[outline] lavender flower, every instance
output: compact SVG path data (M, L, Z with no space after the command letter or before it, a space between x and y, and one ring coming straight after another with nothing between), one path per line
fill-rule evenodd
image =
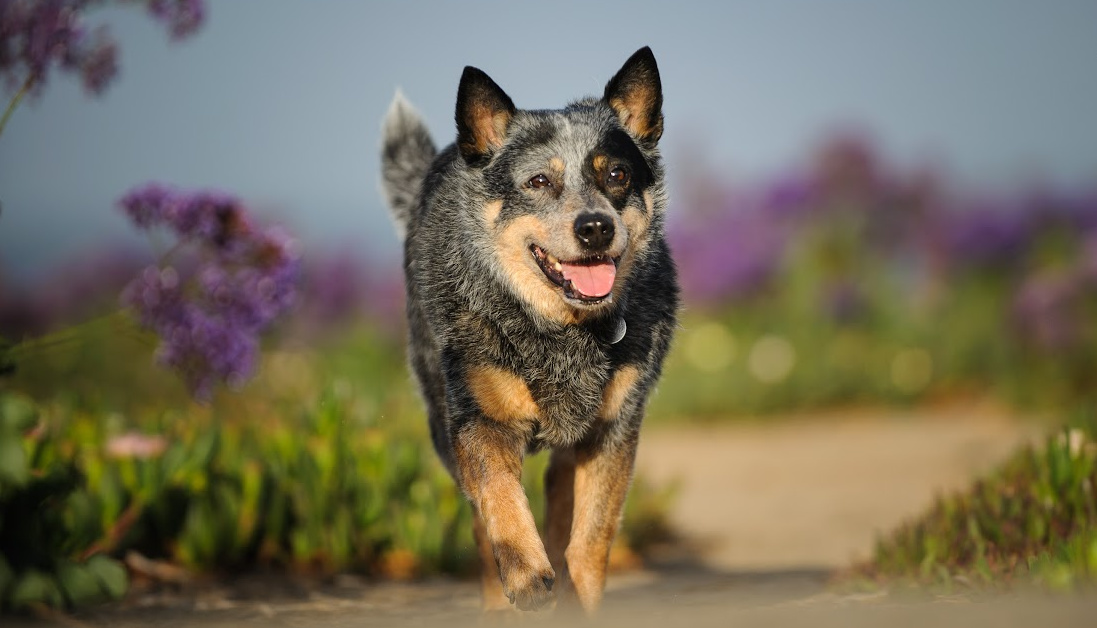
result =
M323 255L310 255L308 264L304 267L299 301L301 306L295 313L295 334L314 337L338 331L351 322L359 322L365 319L387 331L396 332L404 322L404 283L399 274L392 274L390 265L380 262L381 272L376 272L379 261L371 262L360 256L358 250L337 250Z
M34 94L47 80L50 67L57 65L66 70L80 73L89 92L98 94L116 74L116 45L104 30L96 31L94 37L89 37L80 17L80 12L89 4L88 0L0 0L0 72L5 75L10 86L23 85Z
M88 93L98 96L118 73L117 46L106 27L88 30L81 15L86 9L103 2L92 0L0 0L0 75L4 76L10 89L20 89L36 95L47 81L52 67L79 74ZM173 39L182 39L196 32L203 22L205 11L204 0L145 0L146 7L153 18L166 24Z
M163 228L171 231L180 242L175 254L183 260L169 265L148 267L126 287L121 300L134 311L141 325L157 333L162 340L157 355L163 364L179 372L195 397L208 400L217 381L238 387L254 373L259 344L259 335L295 304L300 261L292 239L282 229L257 229L242 202L230 196L213 192L185 192L155 184L132 190L118 204L139 229ZM193 252L195 261L188 266L183 252Z
M937 226L937 236L948 264L955 269L976 268L1000 269L1012 266L1021 260L1033 236L1029 214L1001 207L982 206L971 208L963 208L943 216Z
M722 300L741 300L751 297L769 285L779 269L785 248L785 234L773 215L750 208L742 208L720 215L709 216L687 223L677 222L667 231L680 276L683 291L687 300L713 303Z
M1085 327L1081 304L1084 288L1077 273L1063 270L1040 272L1025 280L1016 294L1013 304L1013 320L1023 339L1041 349L1050 352L1062 352L1077 346Z
M203 0L150 0L149 5L149 10L153 17L165 23L168 27L173 39L182 39L196 32L203 22L205 14L205 8Z

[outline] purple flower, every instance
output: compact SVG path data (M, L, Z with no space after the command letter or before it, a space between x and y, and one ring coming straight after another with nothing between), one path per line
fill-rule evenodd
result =
M165 23L168 27L173 39L182 39L196 32L203 22L205 14L205 8L203 0L150 0L149 5L149 10L153 17Z
M100 93L117 73L115 44L105 29L97 29L91 37L82 23L79 13L91 3L86 0L4 0L0 5L0 70L7 78L9 85L14 86L28 83L33 93L39 91L48 78L50 68L55 64L68 71L79 73L87 90L94 94Z
M295 305L301 263L292 239L281 228L257 229L241 201L225 194L213 192L184 192L153 183L130 192L121 199L118 205L140 229L162 227L171 230L181 243L172 254L182 258L182 263L147 268L123 291L122 302L133 309L141 325L160 335L159 361L179 372L196 398L208 400L217 381L239 386L252 375L257 357L260 334ZM189 251L197 262L187 267L185 253Z
M1065 351L1077 346L1085 325L1080 302L1085 290L1077 274L1066 271L1044 271L1026 279L1020 288L1013 302L1013 316L1015 324L1023 339L1046 351L1054 352Z
M982 268L999 269L1013 266L1020 262L1032 238L1030 214L1001 207L983 206L955 211L943 216L937 226L937 236L948 264L954 268Z
M110 82L118 74L117 57L117 47L104 28L96 30L94 43L84 51L76 61L85 88L90 94L98 95L102 93Z
M710 303L725 299L738 300L751 297L770 284L779 269L785 246L785 234L773 215L750 208L707 216L693 216L696 220L674 223L668 233L685 297L690 300Z
M172 205L174 201L174 192L167 187L157 184L149 184L142 188L135 189L126 194L118 203L127 214L136 227L142 230L148 230L154 227L163 226L169 222L168 216L173 214Z
M161 227L170 229L181 240L200 241L226 250L234 248L239 239L248 237L252 229L245 209L237 199L219 192L207 191L185 193L158 183L153 183L130 191L118 203L138 228L144 230ZM273 235L269 238L275 247L277 238Z
M63 70L79 74L88 93L95 95L101 94L118 72L116 45L105 26L89 31L82 19L83 12L99 2L92 0L0 0L0 72L12 89L26 84L32 94L38 93L47 81L51 67L57 66ZM146 0L148 10L154 18L167 24L173 39L181 39L196 32L203 22L205 11L204 0Z
M819 206L819 186L810 178L799 176L790 176L778 180L763 192L762 201L763 211L779 216L798 217L810 212Z

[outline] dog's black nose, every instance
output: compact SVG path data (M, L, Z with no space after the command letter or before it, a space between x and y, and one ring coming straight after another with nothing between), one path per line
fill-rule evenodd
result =
M603 214L591 213L585 213L578 216L574 224L574 231L580 243L584 248L592 250L599 250L607 248L614 238L614 224L611 217Z

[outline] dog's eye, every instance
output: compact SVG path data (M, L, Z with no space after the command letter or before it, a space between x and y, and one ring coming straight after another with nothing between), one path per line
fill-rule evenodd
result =
M624 185L628 184L630 177L628 170L620 166L616 166L608 173L607 181L612 184L620 185Z
M539 189L547 187L551 187L552 184L548 177L543 174L538 174L530 179L527 184L530 188Z

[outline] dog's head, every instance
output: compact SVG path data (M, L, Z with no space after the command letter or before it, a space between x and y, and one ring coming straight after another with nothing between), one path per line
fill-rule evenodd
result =
M500 263L492 264L498 279L531 310L562 325L577 322L610 306L625 288L631 271L661 233L665 198L662 169L657 146L663 127L661 85L655 58L647 47L636 52L606 85L603 97L580 100L561 110L543 111L518 110L504 91L482 71L468 66L462 75L457 102L458 151L470 170L478 173L487 201L479 208L488 243Z

